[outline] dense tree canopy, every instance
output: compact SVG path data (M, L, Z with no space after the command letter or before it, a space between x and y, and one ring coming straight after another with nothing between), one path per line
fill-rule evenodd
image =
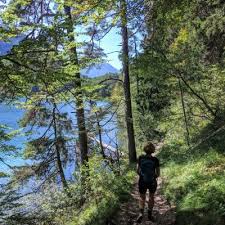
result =
M178 222L187 220L189 211L193 216L191 224L196 224L195 219L205 215L199 224L212 224L212 218L216 218L213 222L218 225L225 212L224 197L225 189L224 182L225 72L224 60L225 52L225 2L221 0L167 0L83 0L12 0L0 2L0 109L5 106L19 109L23 115L13 128L0 119L0 218L0 224L58 224L99 225L105 223L130 190L134 177L132 166L146 141L152 141L157 147L162 146L158 154L163 165L164 193L177 206ZM87 77L81 72L106 61L108 50L102 48L101 41L113 33L114 37L120 34L121 44L118 56L122 66L121 71L116 74L108 74L95 78ZM10 43L13 47L2 54L1 43ZM204 212L210 209L209 216Z

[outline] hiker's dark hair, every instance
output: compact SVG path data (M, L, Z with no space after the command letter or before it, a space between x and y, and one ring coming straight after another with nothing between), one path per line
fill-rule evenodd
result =
M150 154L154 152L155 151L155 147L153 143L151 142L147 142L144 147L143 149L146 154Z

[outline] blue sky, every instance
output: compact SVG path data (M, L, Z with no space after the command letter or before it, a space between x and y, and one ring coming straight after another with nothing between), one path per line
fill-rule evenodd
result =
M110 31L110 32L105 35L100 41L96 42L97 45L102 48L107 56L107 60L109 64L110 64L114 67L119 70L123 67L122 66L121 62L118 57L121 50L121 46L122 40L120 33L119 35L119 30L117 27L113 27ZM92 38L84 33L86 32L85 27L82 27L80 26L76 28L76 34L77 34L76 38L77 38L79 42L87 41L88 43L90 40Z
M118 33L118 29L112 29L111 32L110 32L105 36L103 40L101 40L100 47L102 47L104 49L105 53L110 53L112 54L107 54L108 59L110 64L116 68L119 69L122 67L121 62L118 57L119 53L119 52L121 49L121 37ZM114 53L111 53L112 52Z

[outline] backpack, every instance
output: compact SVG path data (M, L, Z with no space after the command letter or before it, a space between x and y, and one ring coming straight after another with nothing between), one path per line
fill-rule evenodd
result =
M140 159L140 173L145 183L149 184L154 182L155 180L155 162L151 159L148 157L144 157Z

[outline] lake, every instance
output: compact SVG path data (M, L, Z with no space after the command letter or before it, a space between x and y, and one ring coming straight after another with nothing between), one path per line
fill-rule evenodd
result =
M5 126L9 127L9 131L11 131L19 129L19 125L18 124L19 120L23 117L25 111L14 106L4 105L6 104L0 104L0 124L7 125ZM116 124L114 121L106 122L111 119L112 115L110 112L101 122L101 125L105 125L102 128L102 133L103 141L105 144L105 146L109 145L110 146L115 147L115 138L117 130L116 128ZM23 148L26 141L27 141L27 137L24 136L24 132L21 130L17 136L10 141L10 143L18 148L19 148L21 152ZM22 165L28 162L18 157L17 158L10 156L3 155L0 152L0 156L2 156L6 158L6 162L10 164L11 166ZM75 110L72 106L68 105L64 106L66 107L59 107L61 112L67 112L69 116L72 120L74 125L76 124ZM7 171L9 170L7 166L0 162L0 171ZM107 103L100 102L97 106L103 107L107 105ZM69 175L71 171L68 171L65 173ZM88 109L86 113L87 115L88 113ZM116 118L112 118L113 121ZM70 169L74 171L74 168Z

